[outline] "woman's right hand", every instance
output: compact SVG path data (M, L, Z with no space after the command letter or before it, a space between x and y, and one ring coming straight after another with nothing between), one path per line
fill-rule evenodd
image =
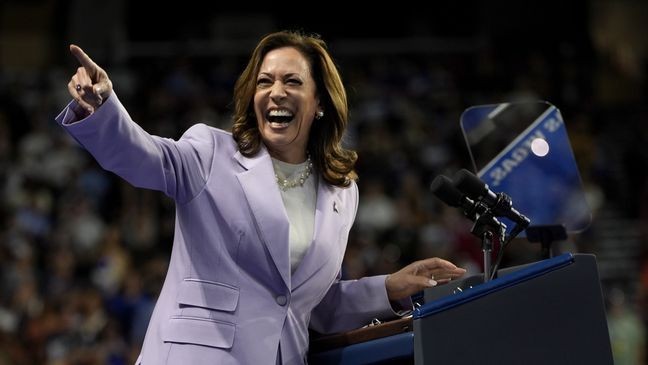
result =
M78 115L81 111L83 117L93 113L109 96L112 91L112 83L108 77L107 73L100 67L79 47L75 45L70 45L70 51L75 57L81 65L73 76L68 84L68 90L70 94L77 102L81 110L74 110Z

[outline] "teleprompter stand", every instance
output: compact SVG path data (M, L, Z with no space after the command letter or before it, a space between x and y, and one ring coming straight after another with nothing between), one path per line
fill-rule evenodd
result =
M528 241L534 243L541 243L541 259L547 259L554 256L554 251L552 246L554 242L567 239L567 233L565 227L562 225L533 225L526 228L526 233Z

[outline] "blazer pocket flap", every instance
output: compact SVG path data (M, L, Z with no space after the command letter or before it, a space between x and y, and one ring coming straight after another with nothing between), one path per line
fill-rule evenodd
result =
M178 296L178 302L181 304L200 307L224 311L234 311L237 306L239 295L239 289L228 285L214 282L210 282L185 279L181 284Z
M195 344L219 348L231 348L233 343L235 332L235 325L230 323L201 318L179 317L171 317L165 331L163 333L163 342Z

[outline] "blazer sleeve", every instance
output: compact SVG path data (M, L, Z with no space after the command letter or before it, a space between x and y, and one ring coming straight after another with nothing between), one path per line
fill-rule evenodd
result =
M385 319L397 316L388 299L385 284L386 275L366 277L356 280L341 280L341 270L335 281L319 304L315 307L311 314L310 328L322 334L341 332L359 328L371 322L373 318ZM358 206L358 188L354 182L350 188L355 208L353 214L349 219L353 223Z
M93 156L103 168L115 173L137 187L160 190L180 203L189 201L200 192L205 185L210 172L215 148L215 139L208 126L201 124L197 124L188 129L178 141L151 135L134 122L113 91L100 108L84 119L78 120L72 108L76 102L72 101L56 118L57 122Z
M370 323L373 318L384 319L396 317L397 314L393 311L387 296L385 285L386 275L366 277L358 280L337 280L331 287L324 298L314 310L311 315L310 327L317 332L324 334L343 332L359 328Z

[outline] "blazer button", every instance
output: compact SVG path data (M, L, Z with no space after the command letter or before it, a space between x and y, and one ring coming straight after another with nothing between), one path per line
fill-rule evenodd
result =
M287 303L287 297L283 295L277 295L275 299L277 304L281 306L285 306Z

